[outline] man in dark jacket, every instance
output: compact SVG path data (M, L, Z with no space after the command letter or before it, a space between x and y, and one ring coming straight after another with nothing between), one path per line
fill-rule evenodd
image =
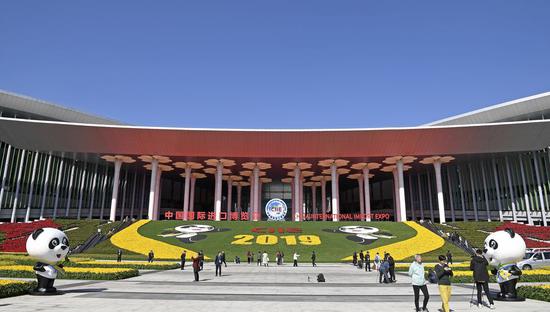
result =
M181 255L181 262L180 269L183 270L184 270L186 259L186 251L184 250Z
M490 309L494 309L494 303L489 291L489 284L488 286L489 279L489 275L487 270L488 262L482 254L483 253L481 249L476 250L476 255L472 259L470 263L470 268L473 272L473 278L475 282L477 290L477 302L478 308L482 301L482 288L487 297L490 305Z
M215 276L221 276L221 271L223 260L223 256L221 252L218 252L214 260L215 268Z
M222 261L225 267L227 267L225 252L223 250L221 253Z
M153 262L154 258L154 254L153 250L150 250L150 251L148 255L148 262L151 263Z
M387 255L388 255L387 259L389 266L389 268L390 282L394 282L396 281L395 276L395 262L393 257L388 253Z
M446 255L447 261L447 263L452 265L453 263L452 257L452 253L450 251L449 249Z
M453 273L450 267L448 266L446 257L444 255L440 255L438 259L439 259L439 263L435 266L434 270L437 277L439 290L442 301L442 312L450 312L449 302L451 294L451 282L450 277L452 277Z
M365 255L365 271L369 271L370 273L371 269L371 267L370 260L371 262L370 255L369 251L368 250Z
M316 264L316 256L315 251L312 251L311 259L312 263L312 266L314 267L318 266Z
M357 264L357 253L355 250L352 257L353 261L353 265L356 266Z

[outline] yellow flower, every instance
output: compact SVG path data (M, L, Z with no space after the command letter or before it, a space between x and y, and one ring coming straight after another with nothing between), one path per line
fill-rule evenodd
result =
M442 238L413 221L408 221L403 223L416 230L417 234L412 238L391 244L374 248L369 250L372 259L376 253L383 255L384 251L390 253L395 260L401 260L417 254L422 254L441 248L445 242ZM347 261L352 260L352 256L347 257L341 260Z
M153 250L156 258L167 259L179 259L183 251L186 250L188 258L199 255L196 252L180 247L142 236L138 232L139 228L149 222L149 220L139 220L111 237L111 243L120 248L144 255L148 255L149 251Z
M0 286L10 285L15 284L24 284L29 282L17 280L0 280Z

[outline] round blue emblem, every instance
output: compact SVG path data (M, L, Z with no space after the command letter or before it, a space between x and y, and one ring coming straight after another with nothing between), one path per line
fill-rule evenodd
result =
M277 198L275 198L268 201L265 207L265 211L269 221L279 221L284 220L288 210L286 203L282 200Z

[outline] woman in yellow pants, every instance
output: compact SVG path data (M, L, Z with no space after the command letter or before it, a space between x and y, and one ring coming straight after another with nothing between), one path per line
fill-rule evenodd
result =
M446 258L443 254L438 257L440 262L435 266L434 270L437 277L439 289L440 294L442 302L442 310L445 312L449 312L450 310L449 303L451 295L451 282L450 277L452 277L453 273L451 269L446 262Z

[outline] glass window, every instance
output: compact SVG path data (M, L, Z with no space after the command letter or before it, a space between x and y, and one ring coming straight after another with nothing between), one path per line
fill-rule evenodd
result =
M542 260L542 253L536 253L533 258L533 259L538 260Z
M546 260L550 260L550 252L544 252L543 255L544 253L544 257Z

